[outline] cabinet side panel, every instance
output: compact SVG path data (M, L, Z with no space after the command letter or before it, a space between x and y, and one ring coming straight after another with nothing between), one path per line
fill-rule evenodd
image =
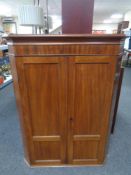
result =
M13 78L13 83L14 89L16 100L17 105L19 114L19 117L21 129L23 141L24 151L25 157L27 161L31 164L31 160L32 160L31 156L29 139L28 138L28 134L25 134L28 132L28 128L25 125L25 120L22 106L22 102L21 101L22 97L20 91L20 86L17 72L18 72L19 67L17 67L16 60L15 56L13 54L11 55L9 54L10 61L11 65L11 71ZM10 53L12 49L13 51L13 47L11 46L9 46L9 51Z

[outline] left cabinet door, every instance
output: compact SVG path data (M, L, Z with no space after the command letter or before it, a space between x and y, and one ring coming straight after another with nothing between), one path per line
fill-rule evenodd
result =
M55 165L66 164L66 132L67 134L66 128L67 120L66 122L67 96L67 68L66 59L62 57L16 57L16 63L18 78L21 99L22 115L22 120L24 124L24 129L26 133L25 135L25 139L28 143L27 150L30 160L30 164L35 165L51 165L51 164Z

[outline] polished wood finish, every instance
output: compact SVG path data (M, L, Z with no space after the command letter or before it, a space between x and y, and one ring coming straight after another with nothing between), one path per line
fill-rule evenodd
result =
M88 34L92 33L93 14L94 10L94 0L62 0L62 33L65 34Z
M14 35L10 35L8 39L10 60L11 60L15 91L20 113L20 118L23 136L25 151L25 157L29 164L33 166L42 165L75 165L102 164L104 160L112 116L113 102L115 87L115 78L118 74L120 69L120 62L123 51L123 35L68 35L56 36Z
M122 83L123 79L124 72L124 68L122 67L120 71L120 74L119 79L117 85L117 93L116 98L114 111L112 123L111 131L112 135L114 132L116 121L118 108L120 96Z
M27 116L29 125L31 132L31 140L33 148L33 161L37 160L38 161L46 160L50 160L50 163L65 163L66 146L65 142L66 134L66 95L66 82L65 70L66 72L65 58L51 57L50 59L47 57L42 58L34 57L35 58L29 57L19 57L16 60L17 71L19 78L19 85L24 97L22 100L23 104L23 108Z
M70 117L71 123L70 121L69 136L69 146L70 150L69 151L70 163L88 164L88 162L92 163L100 163L104 161L105 142L104 138L107 131L107 127L109 122L109 118L108 114L110 113L110 106L112 97L113 85L113 81L116 61L115 56L78 56L70 58L69 69L69 84L70 88L69 93L69 112L68 117Z

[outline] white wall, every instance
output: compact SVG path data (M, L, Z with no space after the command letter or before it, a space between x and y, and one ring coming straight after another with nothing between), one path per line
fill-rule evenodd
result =
M62 26L60 26L55 29L49 31L50 34L61 34L62 32Z
M93 26L93 30L106 30L107 35L108 34L110 34L114 31L112 30L117 30L118 24L117 23L113 24L105 24L101 23L103 24L98 23L94 23Z

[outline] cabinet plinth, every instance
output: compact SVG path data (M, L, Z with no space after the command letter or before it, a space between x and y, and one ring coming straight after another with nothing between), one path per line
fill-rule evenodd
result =
M108 138L112 116L112 112L114 108L115 89L120 70L120 64L123 51L123 45L124 35L61 35L57 36L27 35L9 35L9 51L13 77L15 93L20 115L20 120L23 138L26 161L32 166L57 165L77 165L102 164L105 158L107 144L109 139Z

